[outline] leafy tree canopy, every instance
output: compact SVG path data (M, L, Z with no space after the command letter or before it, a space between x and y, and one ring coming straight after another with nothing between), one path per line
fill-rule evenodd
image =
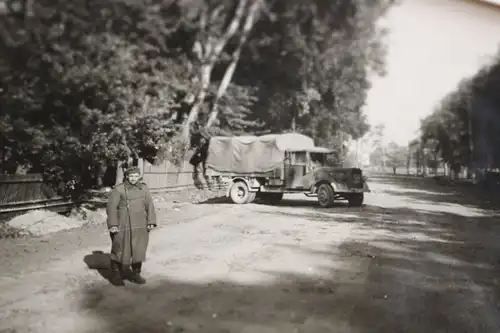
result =
M389 0L310 1L296 0L240 0L236 1L220 0L201 1L189 0L102 1L92 0L8 0L0 18L0 47L4 50L0 56L0 124L4 155L3 172L11 172L19 165L29 166L32 172L41 172L54 182L66 184L67 190L74 190L75 183L83 189L93 185L104 166L114 166L119 161L132 157L141 157L153 161L159 147L175 140L181 128L204 127L214 133L234 134L290 131L295 130L313 136L319 144L340 147L344 139L361 137L369 129L362 109L369 86L368 75L372 72L383 74L384 32L376 23L393 2Z
M490 63L482 68L474 75L461 81L457 88L444 97L429 116L422 120L421 124L422 140L426 142L431 142L444 161L451 164L456 169L462 166L485 168L498 168L500 164L500 140L498 134L500 130L500 99L498 93L500 86L500 53L498 53Z

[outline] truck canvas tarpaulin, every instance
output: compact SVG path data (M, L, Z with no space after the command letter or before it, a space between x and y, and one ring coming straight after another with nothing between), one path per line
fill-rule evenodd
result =
M292 133L284 134L273 134L261 136L213 137L210 139L206 164L207 169L210 169L220 173L230 173L251 174L266 173L282 166L285 156L285 151L296 151L314 149L314 143L311 138L300 134Z

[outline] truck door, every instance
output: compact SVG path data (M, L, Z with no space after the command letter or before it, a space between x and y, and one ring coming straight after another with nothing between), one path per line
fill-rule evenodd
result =
M300 189L304 187L302 183L302 179L306 172L307 162L307 152L288 152L290 157L285 164L285 187L289 189Z

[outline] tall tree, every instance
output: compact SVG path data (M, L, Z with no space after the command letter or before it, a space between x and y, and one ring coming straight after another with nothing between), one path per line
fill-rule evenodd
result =
M258 13L262 0L240 0L236 1L218 0L200 2L192 1L182 7L185 12L184 20L187 31L194 36L192 50L196 58L197 72L195 79L197 83L197 91L192 99L192 103L184 125L183 135L186 141L189 137L189 131L193 123L198 120L201 107L206 101L210 87L213 82L213 70L227 54L226 47L236 36L239 40L238 45L231 55L231 59L220 84L211 108L211 115L208 126L214 122L218 114L218 102L226 91L234 72L243 45L248 37Z
M43 0L37 1L9 0L0 24L0 45L4 51L0 56L0 124L7 157L16 163L30 165L33 171L44 172L54 179L68 184L93 182L95 170L102 170L102 166L133 157L152 158L160 145L170 140L181 124L186 132L194 122L201 128L213 125L225 133L255 133L265 131L281 132L293 129L314 136L318 143L343 148L343 141L361 136L369 128L361 111L369 85L367 77L370 71L383 72L383 42L376 21L388 7L389 1L356 0L329 2L318 1L212 0L203 2L191 0L117 0L110 3L93 0Z
M477 167L482 168L492 168L500 166L500 155L498 133L500 129L500 100L496 92L500 87L500 52L489 65L484 67L474 75L461 81L455 90L446 95L431 114L421 122L422 140L435 142L436 152L440 154L445 162L449 163L457 172L463 167L467 166L470 170Z
M254 36L247 44L247 50L244 54L237 82L246 82L251 81L259 87L259 101L255 106L255 116L265 120L267 126L276 131L295 130L313 136L319 143L341 148L341 141L347 141L348 137L359 138L369 129L362 111L369 85L368 75L371 71L383 75L383 61L384 55L383 30L378 27L377 22L393 2L389 1L349 1L335 2L313 1L282 1L278 0L269 5L270 12L274 14L274 20L262 20L256 23Z
M21 15L24 6L15 6L15 0L9 3L10 11L5 14L2 44L6 51L0 58L0 86L0 106L3 112L0 120L8 130L3 134L9 138L9 158L19 164L28 164L33 172L42 172L55 181L85 186L92 181L94 171L129 157L150 157L159 138L167 135L175 129L170 120L174 96L182 76L184 63L171 58L154 57L155 53L160 51L156 43L134 38L140 28L141 19L134 8L125 3L116 3L110 7L100 7L98 3L88 9L86 1L69 2L47 1L33 2L28 15ZM126 20L120 25L119 18L132 17L135 21L131 25Z

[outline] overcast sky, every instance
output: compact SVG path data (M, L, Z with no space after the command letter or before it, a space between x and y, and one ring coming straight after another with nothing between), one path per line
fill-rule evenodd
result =
M419 120L429 114L437 102L448 92L454 89L461 79L473 74L495 54L500 46L500 8L475 4L473 0L401 0L402 4L392 9L387 19L388 26L391 30L389 38L388 75L381 79L374 80L372 89L370 90L365 111L371 124L382 123L386 124L388 138L404 145L418 134ZM500 0L491 0L500 4Z

